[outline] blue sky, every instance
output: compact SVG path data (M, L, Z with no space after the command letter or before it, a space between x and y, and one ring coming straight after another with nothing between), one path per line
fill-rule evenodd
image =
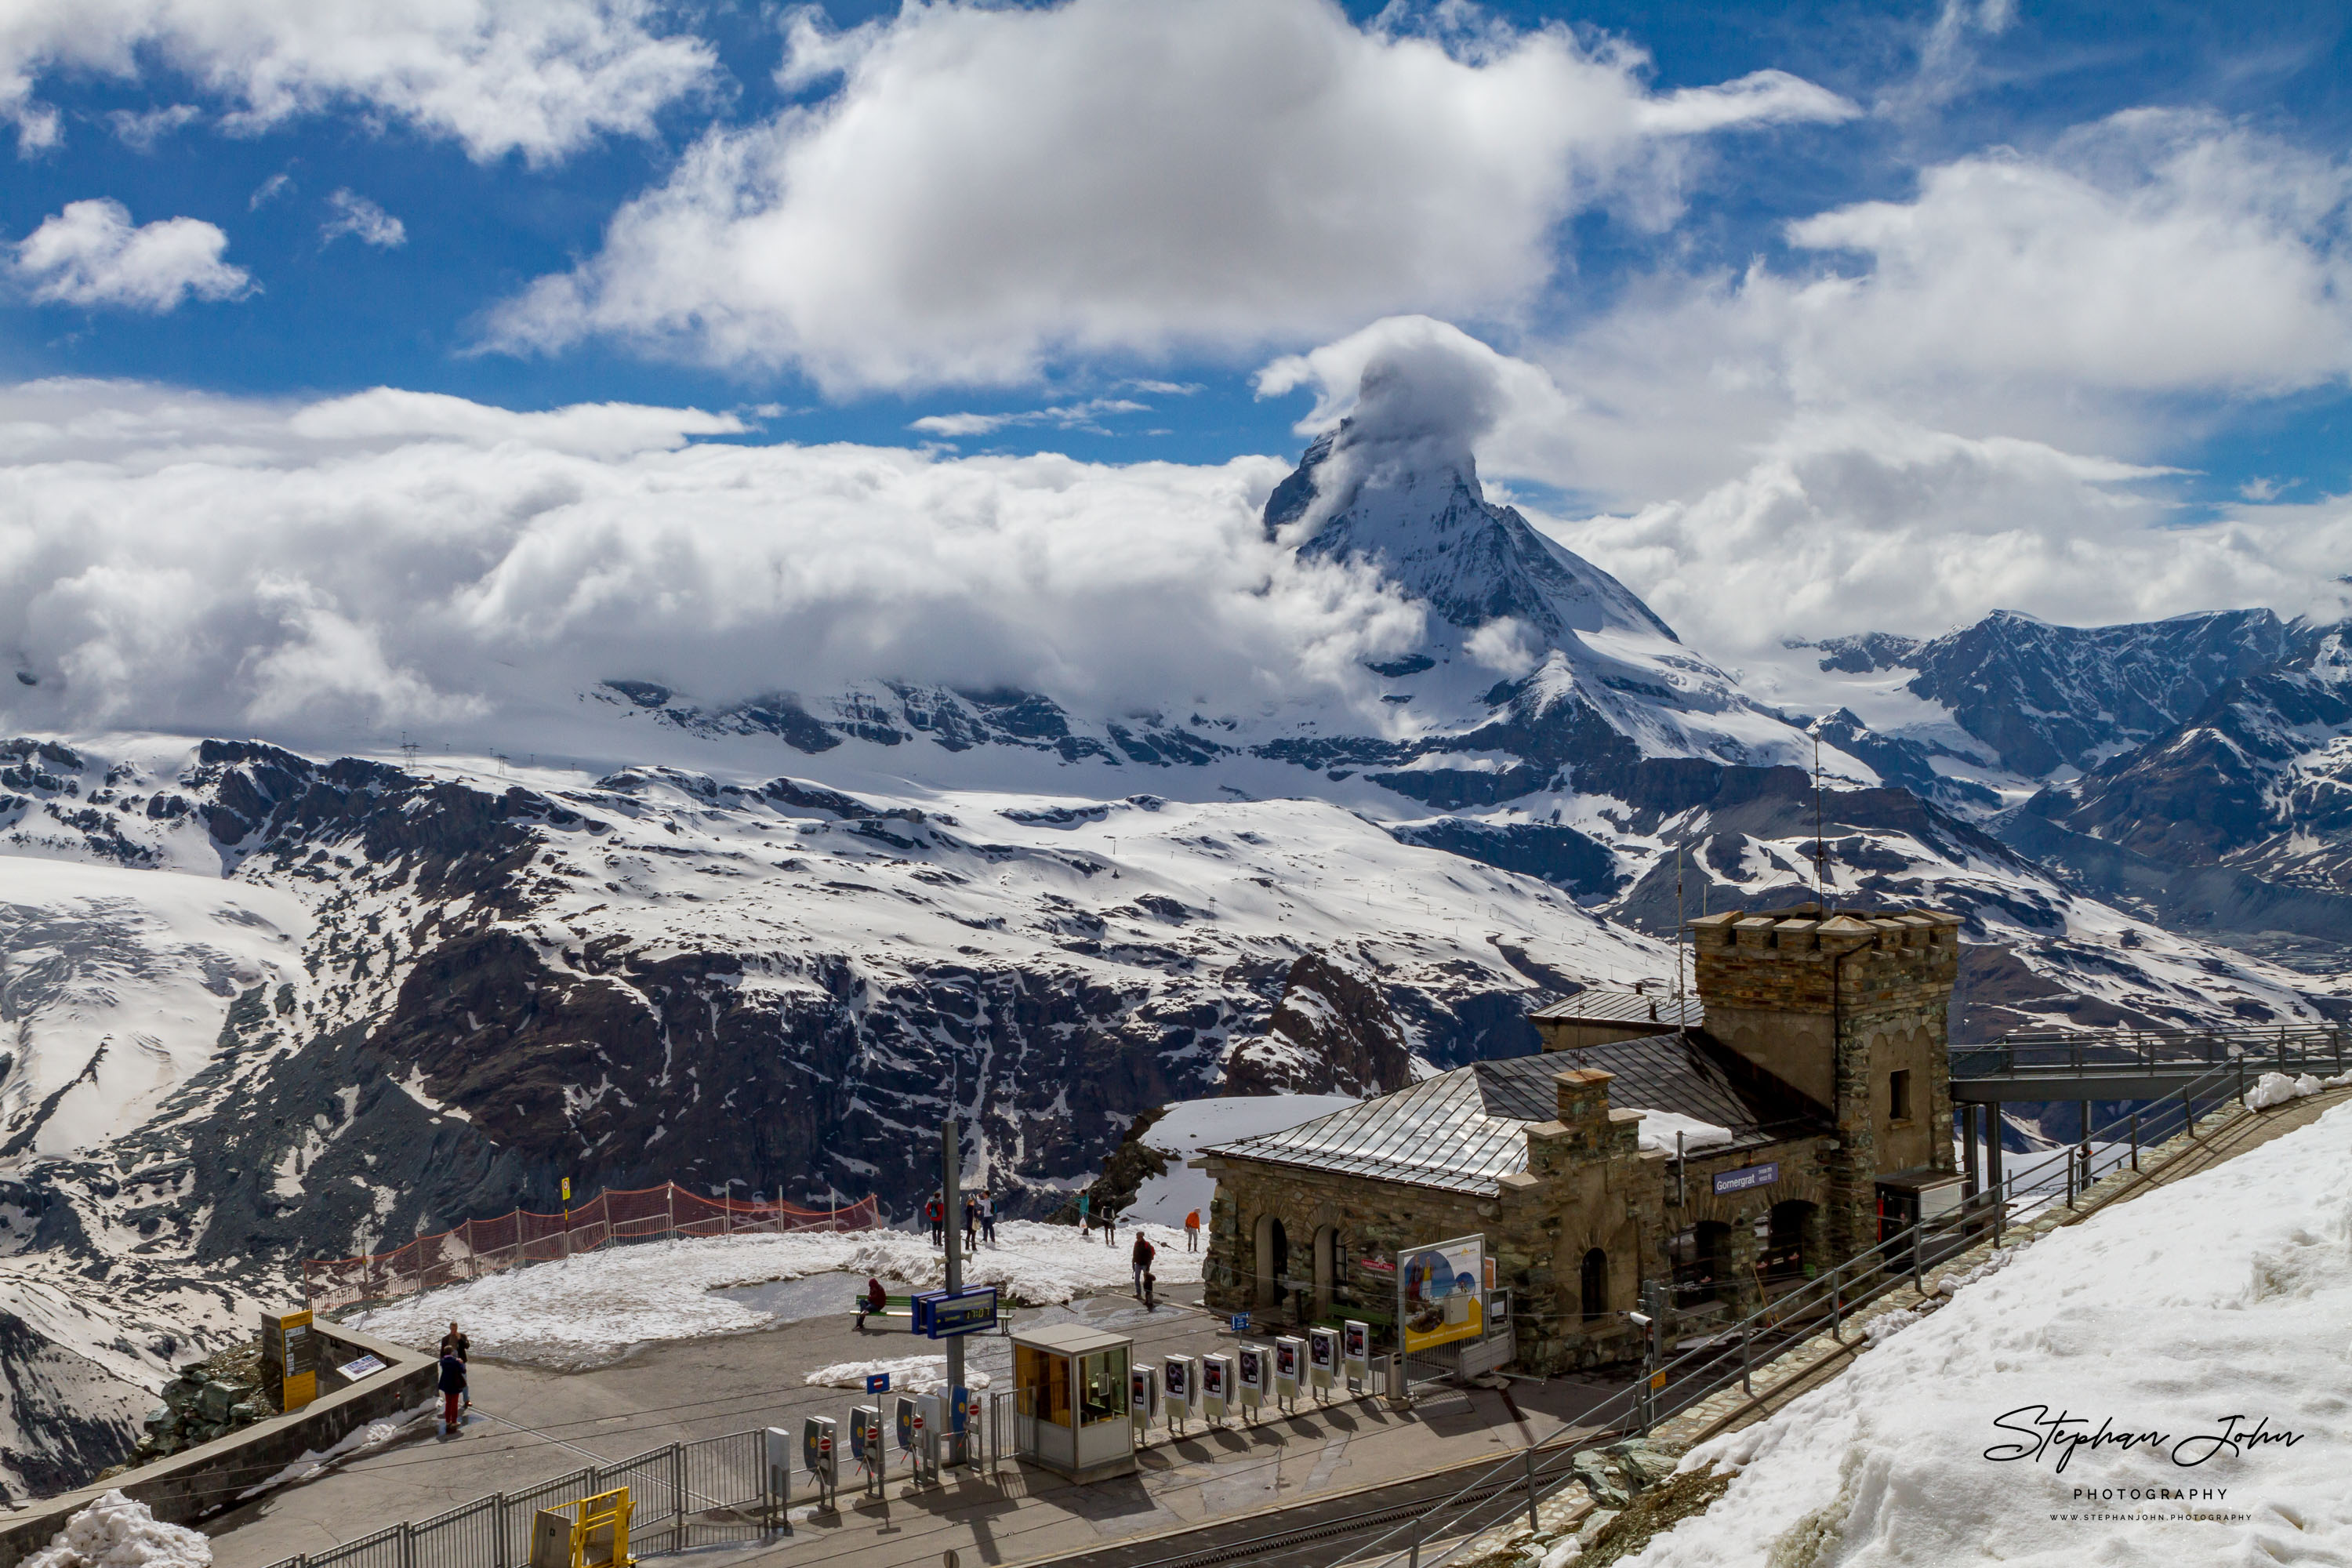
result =
M230 133L216 122L230 100L144 43L134 79L68 67L37 73L37 92L62 116L59 144L18 158L0 195L0 233L20 239L69 202L104 195L126 205L136 224L186 215L217 225L256 289L241 300L184 303L166 313L16 301L0 314L0 375L121 375L242 394L333 393L387 384L530 408L606 398L714 407L783 405L762 428L782 438L902 442L914 417L953 410L1011 411L1115 396L1151 405L1074 429L1057 421L991 432L989 448L1212 461L1242 450L1291 450L1302 398L1256 399L1246 375L1273 351L1311 347L1311 332L1214 353L1058 355L1035 382L1013 386L887 388L827 395L789 364L719 364L600 339L537 355L472 353L485 309L594 250L618 205L664 178L683 147L712 124L755 124L788 101L772 79L782 39L773 7L708 5L652 16L650 26L709 39L719 63L709 88L662 107L651 135L602 134L538 168L518 152L479 159L451 137L346 100L256 132ZM1685 211L1662 232L1631 226L1608 211L1578 214L1558 228L1560 273L1518 323L1464 323L1502 343L1604 312L1622 288L1659 268L1790 259L1783 225L1864 198L1905 199L1923 167L1996 145L2032 150L2116 110L2156 105L2203 109L2334 157L2343 148L2347 117L2347 17L2326 6L2023 6L1998 35L1976 34L1940 100L1839 122L1781 126L1713 139L1689 178ZM1527 28L1562 22L1644 50L1654 89L1702 87L1766 68L1788 70L1869 107L1916 86L1938 19L1935 6L1501 5L1489 14ZM2217 397L2189 388L2162 454L2172 465L2211 471L2186 492L2222 495L2258 475L2330 492L2347 486L2341 379L2283 397ZM400 219L407 241L394 249L320 237L330 195L348 188ZM108 116L191 104L200 118L136 148L109 128ZM828 13L843 27L893 11L887 6L836 3ZM1137 377L1200 386L1182 397L1120 390ZM1368 26L1379 7L1354 4L1349 14ZM255 193L282 175L278 194L255 205ZM796 96L821 101L839 79Z
M1367 374L1428 373L1444 438L1547 531L1619 576L1701 648L1770 681L1794 639L1878 629L1932 636L2000 607L2087 625L2257 604L2331 619L2352 612L2352 61L2340 7L2043 5L2019 0L1763 7L1211 0L803 6L583 0L450 0L433 10L287 0L17 0L0 31L0 661L52 673L41 723L119 723L182 700L257 724L320 703L360 725L448 717L485 659L544 659L639 626L641 670L804 667L841 679L973 668L1084 698L1090 670L1135 664L1116 604L1144 575L1180 651L1266 578L1252 512L1315 426L1343 416ZM1310 648L1390 614L1304 596L1240 665L1200 661L1202 690L1281 689ZM788 562L762 584L730 580L751 542Z

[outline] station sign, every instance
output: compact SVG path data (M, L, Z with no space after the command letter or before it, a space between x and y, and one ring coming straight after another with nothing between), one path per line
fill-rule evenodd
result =
M942 1290L915 1295L911 1300L914 1332L934 1340L994 1330L999 1317L998 1293L995 1286L978 1286L952 1292Z
M1718 1195L1741 1192L1777 1184L1780 1174L1777 1161L1716 1173L1712 1179L1712 1191Z

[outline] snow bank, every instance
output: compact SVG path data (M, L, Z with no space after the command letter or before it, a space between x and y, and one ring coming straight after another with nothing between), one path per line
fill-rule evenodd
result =
M1181 1227L1187 1213L1199 1209L1205 1227L1214 1184L1204 1171L1187 1169L1183 1163L1205 1146L1285 1130L1359 1103L1352 1096L1286 1094L1252 1097L1218 1097L1180 1102L1141 1136L1143 1145L1170 1156L1169 1171L1144 1182L1126 1216L1145 1223ZM1164 1268L1155 1268L1164 1281L1169 1276Z
M2087 1563L2343 1563L2352 1534L2352 1495L2341 1479L2352 1459L2344 1387L2352 1364L2352 1202L2341 1176L2352 1161L2352 1106L2225 1163L2058 1230L1764 1423L1694 1448L1684 1468L1715 1465L1737 1472L1724 1499L1626 1560L1643 1568L1938 1565L2073 1568ZM2074 1439L2108 1430L2106 1444L2035 1443L2036 1423L2064 1418ZM2243 1436L2258 1427L2275 1441L2231 1447L2191 1438ZM2118 1446L2119 1434L2162 1433L2164 1442Z
M944 1256L921 1235L879 1230L673 1240L612 1247L421 1294L359 1316L354 1326L421 1349L436 1345L449 1321L464 1323L478 1356L560 1370L579 1370L609 1363L640 1344L759 1331L780 1321L772 1313L715 1293L718 1289L837 1271L919 1289L944 1284ZM993 1284L1009 1296L1034 1304L1059 1304L1083 1293L1129 1288L1132 1229L1118 1231L1116 1247L1085 1240L1075 1227L1012 1221L999 1223L999 1246L982 1247L963 1264L966 1285ZM1163 1288L1199 1280L1202 1253L1187 1254L1181 1230L1146 1226L1159 1252L1154 1272ZM840 1310L846 1315L854 1290L845 1287Z
M2028 1243L2021 1242L2015 1246L1995 1248L1976 1267L1960 1275L1944 1274L1930 1286L1927 1294L1951 1296L1959 1289L1998 1272L2011 1264L2021 1254Z
M215 1559L206 1538L193 1530L155 1521L147 1506L111 1489L73 1517L47 1546L25 1559L20 1568L209 1568Z
M2324 1079L2309 1074L2294 1077L2276 1072L2263 1072L2246 1094L2243 1100L2248 1110L2260 1110L2336 1088L2352 1085L2352 1072Z
M1676 1133L1682 1134L1682 1148L1686 1154L1733 1142L1734 1135L1729 1130L1690 1117L1668 1111L1644 1109L1638 1127L1637 1142L1641 1150L1659 1150L1672 1154L1676 1148Z
M943 1355L919 1355L897 1358L835 1363L806 1375L806 1385L864 1390L867 1378L879 1373L890 1375L891 1392L919 1394L934 1391L946 1385L947 1358ZM983 1390L992 1384L989 1373L968 1369L965 1387Z

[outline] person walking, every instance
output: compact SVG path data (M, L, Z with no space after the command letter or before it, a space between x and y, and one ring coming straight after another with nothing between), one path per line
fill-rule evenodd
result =
M936 1192L926 1205L926 1217L929 1226L931 1243L936 1247L944 1247L945 1209L941 1197Z
M1202 1224L1202 1217L1197 1208L1189 1212L1184 1222L1188 1252L1198 1252L1199 1241Z
M469 1363L469 1338L464 1334L456 1321L452 1321L441 1343L440 1352L444 1357L454 1353L460 1363ZM463 1390L461 1410L470 1406L470 1386Z
M985 1242L992 1247L996 1246L995 1219L992 1194L989 1190L982 1190L980 1198L980 1217Z
M446 1350L440 1360L437 1387L443 1397L443 1436L452 1436L457 1434L464 1401L467 1389L467 1363L452 1350Z
M979 1215L979 1205L977 1197L967 1195L963 1203L962 1226L964 1247L967 1253L977 1244Z
M1134 1294L1139 1300L1144 1299L1146 1279L1156 1254L1156 1250L1144 1233L1139 1227L1131 1252L1131 1267L1134 1284Z
M1141 1275L1141 1297L1148 1312L1156 1310L1156 1277L1148 1265Z

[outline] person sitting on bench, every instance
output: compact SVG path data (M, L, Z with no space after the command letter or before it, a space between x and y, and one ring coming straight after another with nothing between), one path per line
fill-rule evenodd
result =
M869 1277L866 1291L857 1309L856 1327L862 1329L868 1315L884 1315L887 1308L887 1297L883 1286L877 1278Z

